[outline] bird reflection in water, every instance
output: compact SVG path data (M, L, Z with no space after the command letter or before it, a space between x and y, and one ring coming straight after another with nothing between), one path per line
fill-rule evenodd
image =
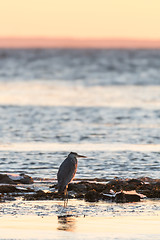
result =
M76 221L75 216L67 214L67 215L58 216L58 222L59 226L58 226L57 230L68 231L69 231L73 232L75 228L75 223Z

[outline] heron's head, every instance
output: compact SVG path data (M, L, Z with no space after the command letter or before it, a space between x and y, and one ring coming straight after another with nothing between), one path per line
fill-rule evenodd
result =
M86 156L80 155L74 152L70 152L70 154L68 155L78 158L88 158Z

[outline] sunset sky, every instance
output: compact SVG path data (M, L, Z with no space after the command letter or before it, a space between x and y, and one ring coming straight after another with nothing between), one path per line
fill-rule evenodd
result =
M0 37L6 37L10 36L15 37L54 37L89 38L123 38L146 39L160 39L160 0L83 0L5 0L1 0L0 7Z

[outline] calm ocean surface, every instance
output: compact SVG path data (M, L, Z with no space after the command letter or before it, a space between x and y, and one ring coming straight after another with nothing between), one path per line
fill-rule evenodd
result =
M34 177L55 178L59 166L70 151L75 151L88 156L88 160L80 160L76 177L84 178L143 177L159 178L160 156L160 50L104 50L84 49L78 50L74 49L34 49L22 50L0 49L0 56L0 172L25 173Z

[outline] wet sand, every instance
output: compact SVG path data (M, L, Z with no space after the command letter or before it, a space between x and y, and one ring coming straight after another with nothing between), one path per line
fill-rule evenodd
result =
M158 206L160 205L159 201L143 201L139 203L118 204L106 202L94 203L90 204L83 201L73 200L69 200L67 208L63 209L63 201L31 201L27 202L19 200L20 201L1 203L1 212L3 209L3 213L0 218L0 239L76 239L108 239L112 240L115 239L119 240L124 239L137 239L141 240L145 239L160 239L160 230L159 226L160 220L160 210Z
M160 230L159 226L160 220L160 216L141 216L135 217L131 216L111 217L64 217L59 218L56 216L48 216L44 217L34 216L19 216L17 217L4 217L0 219L0 239L74 239L106 239L106 237L109 239L149 239L159 239L160 235Z

